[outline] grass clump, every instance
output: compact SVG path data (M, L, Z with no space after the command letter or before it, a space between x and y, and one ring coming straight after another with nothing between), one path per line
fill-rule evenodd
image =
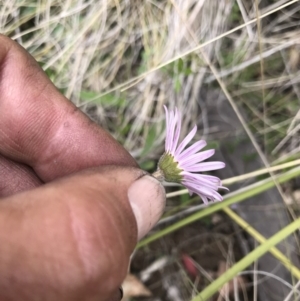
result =
M213 224L214 208L225 209L237 201L236 197L243 195L243 200L256 191L277 187L283 199L287 199L287 192L282 190L281 178L293 174L288 180L300 176L290 171L291 165L282 166L278 163L295 162L299 159L300 142L299 137L300 124L299 55L299 1L248 1L236 0L200 1L196 0L172 1L106 1L8 0L0 0L0 28L2 33L16 40L32 54L55 84L69 99L101 125L109 130L130 152L145 170L151 171L155 169L158 158L163 153L164 131L164 117L162 106L177 107L185 117L182 124L183 136L190 130L192 124L197 124L201 129L197 135L208 139L218 148L232 134L212 125L207 117L208 103L218 106L218 99L207 99L207 91L217 89L224 94L240 120L240 126L248 134L238 135L224 146L234 152L249 137L255 147L255 154L240 154L246 165L260 157L265 165L264 179L253 188L247 182L252 175L234 175L240 178L227 179L228 184L244 182L245 188L228 196L225 202L200 211L203 207L196 204L186 196L186 191L178 191L177 187L171 187L169 197L177 195L177 201L168 200L166 217L158 230L140 243L139 247L145 247L145 256L153 259L148 251L154 238L168 236L170 229L184 229L191 220L198 220L205 215L210 218L206 225ZM212 285L194 300L205 300L218 291L221 287ZM219 278L223 285L247 266L238 269L234 266L226 272L231 276L227 279ZM208 268L203 270L198 267L207 284L213 279ZM236 262L230 257L231 251L228 243L228 249L219 248L232 265ZM197 294L194 283L186 300ZM289 191L292 195L299 187L294 188L294 180ZM227 119L221 111L218 119ZM254 257L254 261L262 255L256 252ZM296 220L297 210L290 213ZM281 168L286 168L278 175L274 174ZM255 175L262 177L262 172L258 171ZM182 266L178 265L180 274L183 270ZM289 227L295 227L297 220ZM177 250L174 242L172 250Z

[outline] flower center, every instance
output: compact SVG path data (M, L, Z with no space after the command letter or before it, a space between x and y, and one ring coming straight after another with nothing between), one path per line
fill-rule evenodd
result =
M160 159L158 163L158 168L163 175L165 181L170 182L182 183L181 182L183 178L181 174L182 170L178 166L178 162L176 162L174 158L170 153L166 152L165 152Z

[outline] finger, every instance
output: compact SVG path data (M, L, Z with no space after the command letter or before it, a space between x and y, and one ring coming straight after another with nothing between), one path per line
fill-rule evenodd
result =
M129 257L136 243L137 235L141 237L155 224L162 213L165 201L164 191L159 182L135 168L115 167L110 166L87 170L79 173L47 184L35 189L5 198L0 204L0 268L2 277L0 277L0 300L31 300L108 300L118 289L127 272Z
M37 176L31 168L23 164L14 162L0 155L0 197L4 197L19 192L35 188L42 184L42 182Z
M110 299L104 300L107 301L121 301L123 297L123 291L121 287L117 289L109 298Z
M57 90L31 56L16 43L6 37L0 35L0 141L0 154L19 162L31 166L40 178L46 182L54 179L88 167L113 164L131 166L136 166L135 162L128 152L106 132L90 120L61 94Z

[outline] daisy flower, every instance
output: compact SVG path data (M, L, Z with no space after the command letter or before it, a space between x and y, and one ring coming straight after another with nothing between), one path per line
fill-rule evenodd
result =
M203 172L220 169L225 167L224 162L201 162L214 155L215 151L214 149L198 152L207 145L205 141L201 140L191 145L187 148L186 147L196 134L197 128L196 125L180 144L179 140L181 128L181 116L176 107L175 111L170 111L164 106L166 114L166 130L165 151L159 161L157 170L153 175L161 181L163 181L179 183L186 187L191 195L194 193L198 194L202 199L205 204L207 204L209 200L216 201L214 200L220 201L224 198L218 193L218 188L223 188L220 179L217 177L200 173Z

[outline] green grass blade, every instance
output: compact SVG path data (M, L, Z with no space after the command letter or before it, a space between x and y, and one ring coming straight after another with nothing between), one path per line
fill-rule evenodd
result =
M247 232L257 241L260 243L265 243L267 239L258 232L250 225L245 221L242 218L229 208L228 207L223 209L224 212L234 221ZM274 247L269 250L272 255L276 258L281 261L281 262L291 273L294 276L299 280L300 280L300 270L295 266L293 264L281 251Z
M238 273L242 271L267 252L273 247L299 228L300 226L300 218L290 224L267 240L229 269L223 274L214 281L202 291L202 292L192 299L192 301L205 301L217 292L222 286L235 277Z

